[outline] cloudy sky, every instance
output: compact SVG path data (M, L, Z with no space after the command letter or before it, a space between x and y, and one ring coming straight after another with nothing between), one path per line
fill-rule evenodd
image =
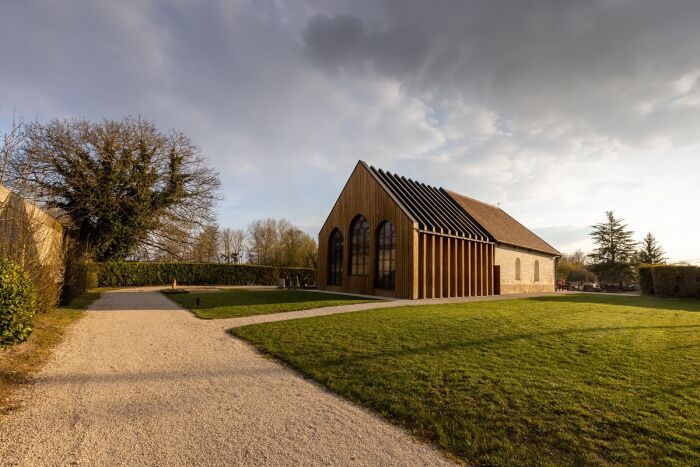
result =
M224 198L219 207L221 226L244 227L252 218L286 217L315 236L357 159L425 182L457 191L499 205L564 252L589 247L588 226L602 220L605 210L615 210L641 238L648 230L658 237L672 260L700 260L700 183L700 2L695 0L485 1L354 0L350 1L153 1L3 0L0 4L0 132L7 124L13 109L26 119L78 116L96 119L142 115L164 129L177 128L195 139L221 175Z

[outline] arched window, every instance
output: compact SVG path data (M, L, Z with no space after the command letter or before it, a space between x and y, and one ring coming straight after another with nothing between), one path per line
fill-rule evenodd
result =
M396 257L396 232L392 223L386 221L381 223L377 231L377 253L376 257L377 271L375 283L377 288L390 289L395 289Z
M540 279L539 261L536 260L534 264L534 281L538 282Z
M516 258L515 263L515 279L517 280L521 280L521 263L520 258Z
M358 215L351 224L350 229L350 266L349 273L353 275L369 275L369 224L364 216Z
M342 233L336 228L331 233L329 237L328 250L328 266L327 283L330 285L342 285L343 265L343 256L344 246Z

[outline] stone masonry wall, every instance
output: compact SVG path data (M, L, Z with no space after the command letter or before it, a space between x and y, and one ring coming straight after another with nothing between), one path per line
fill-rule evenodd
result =
M501 294L555 292L555 281L554 277L555 267L555 257L548 255L519 249L503 245L497 244L495 251L495 265L500 266ZM520 280L516 280L516 261L519 257L521 274ZM535 281L535 261L539 261L539 281Z

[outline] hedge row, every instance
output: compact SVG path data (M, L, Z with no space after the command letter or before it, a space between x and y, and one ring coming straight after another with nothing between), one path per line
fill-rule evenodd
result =
M692 266L650 265L644 265L639 267L640 283L641 289L644 294L662 297L700 298L700 267Z
M99 265L86 254L76 249L72 249L66 256L66 262L63 287L61 297L61 303L66 304L75 298L85 293L90 289L98 287L99 283Z
M176 263L154 262L105 262L99 264L99 286L107 287L122 286L170 285L175 278L178 284L187 285L277 285L278 279L283 278L289 283L295 283L297 278L301 285L316 284L316 270L309 268L282 268L267 266L207 263Z

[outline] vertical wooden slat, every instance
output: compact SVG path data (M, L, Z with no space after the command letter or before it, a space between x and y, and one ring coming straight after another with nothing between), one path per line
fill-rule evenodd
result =
M484 249L485 259L485 270L486 274L485 289L485 295L491 295L490 289L491 291L490 283L491 279L490 256L490 244L486 244Z
M484 295L488 295L488 264L487 249L488 245L484 243L483 248L483 253L484 257L483 261L484 265Z
M461 296L461 291L460 293L461 285L461 264L459 252L461 247L461 239L455 239L454 244L454 271L453 275L454 287L454 296L458 297Z
M483 296L482 282L483 276L482 265L482 261L481 248L483 244L479 242L476 244L477 252L476 256L477 282L477 292L478 296Z
M468 251L469 241L464 239L462 246L462 272L463 292L463 296L469 296L468 273Z
M419 251L420 258L419 287L419 298L426 298L426 294L427 290L426 286L427 282L426 271L427 273L426 256L426 235L423 233L419 233L419 242L420 246Z
M465 296L471 296L471 283L470 285L471 278L470 267L471 255L470 250L471 252L471 241L467 240L465 243Z
M494 290L495 284L494 279L494 246L492 243L489 247L489 274L490 280L489 295L494 295Z
M475 242L471 242L470 247L470 296L476 296L476 291L475 270L475 257L476 251L475 246Z
M411 270L411 277L405 278L407 284L411 284L411 288L410 293L413 299L419 298L420 272L420 247L419 240L420 236L417 227L412 231L412 254L413 262Z
M464 279L464 245L465 241L461 238L458 242L459 247L457 252L458 256L458 272L457 276L458 288L458 296L462 297L465 296Z
M495 261L495 245L496 244L492 245L492 268L494 273L493 280L493 287L492 292L495 296L496 291L497 283L496 285L495 270L495 266L496 268ZM499 287L500 289L500 284Z
M486 269L484 266L484 244L480 242L479 247L479 272L482 274L479 274L479 293L483 298L486 287L484 287L484 283L486 280Z
M472 279L473 287L473 296L479 296L478 281L478 242L474 242L473 247L473 281Z
M435 235L429 235L430 239L427 243L428 247L428 286L427 284L428 292L428 298L435 298Z
M455 242L455 255L456 261L455 280L456 296L460 298L463 294L462 287L462 280L461 267L462 263L461 258L462 239L457 239Z
M418 235L418 259L419 263L418 268L418 299L423 298L423 285L425 281L424 278L424 257L423 236L420 232Z
M451 256L451 238L445 236L443 239L444 251L443 257L444 267L443 288L443 297L451 297L451 275L452 271Z
M493 269L491 263L491 246L492 245L488 244L486 250L487 272L488 273L487 278L488 278L487 283L487 295L492 295L492 287L493 273Z
M435 297L442 298L443 285L445 268L443 262L443 257L442 259L443 251L442 242L444 237L435 235L437 238L435 242L436 249L435 254L435 270L437 282L435 285Z

